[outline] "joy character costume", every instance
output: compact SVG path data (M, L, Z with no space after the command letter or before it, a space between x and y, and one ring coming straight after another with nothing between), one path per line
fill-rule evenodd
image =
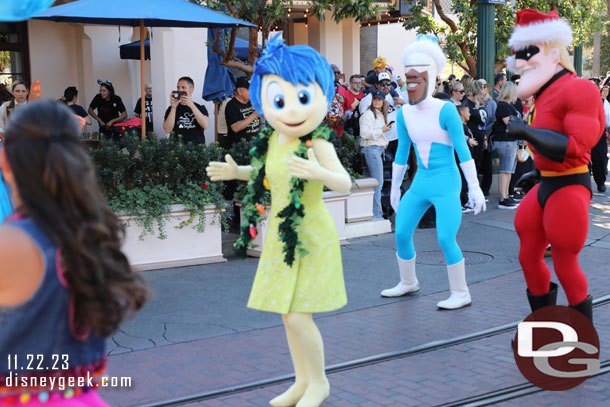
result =
M343 277L340 250L336 227L322 200L323 187L346 193L351 189L351 179L341 164L332 145L328 140L334 136L334 132L320 124L325 117L334 95L334 75L327 61L312 48L302 45L287 47L279 35L268 42L264 54L256 62L250 87L251 103L258 113L264 116L269 126L258 135L250 152L253 158L250 166L237 166L228 154L225 163L211 163L207 169L212 181L234 179L250 180L245 198L244 216L246 220L242 226L242 232L235 246L238 253L244 253L248 244L256 235L255 225L263 218L264 210L261 204L266 188L271 190L271 206L268 230L249 301L248 307L282 314L288 343L295 371L295 383L286 391L269 402L273 407L318 407L329 395L329 385L324 368L324 352L322 338L312 318L312 313L335 310L345 305L347 301Z
M389 297L402 295L419 290L419 285L415 271L416 255L413 244L413 234L420 219L432 204L436 209L438 240L447 262L447 267L451 296L436 305L442 309L455 309L470 305L471 299L466 281L464 258L455 238L463 215L460 199L461 181L455 158L457 152L461 168L467 181L469 200L476 214L485 209L485 199L479 185L474 161L471 156L465 139L462 122L455 106L451 101L443 101L432 97L437 75L444 68L446 60L437 40L431 36L419 35L416 41L405 48L403 56L409 104L401 107L397 115L398 147L393 167L391 195L391 203L396 212L396 235L397 255L401 281L394 288L382 291L381 295ZM416 153L418 169L410 188L400 200L400 186L404 178L410 148L413 143Z
M527 295L532 311L556 303L557 285L551 282L551 273L543 258L544 250L550 242L554 269L568 299L569 304L592 320L592 298L588 294L587 280L578 263L578 255L584 245L588 228L588 207L592 196L588 166L591 149L597 142L605 124L604 112L597 87L591 82L577 77L566 50L572 40L572 30L567 22L559 18L557 12L544 13L529 8L517 12L515 29L509 42L515 53L507 61L508 69L522 74L518 88L518 96L524 99L534 94L535 100L528 125L515 118L511 118L508 128L509 135L516 139L526 140L529 144L536 167L541 171L541 181L523 198L515 217L515 226L521 242L519 257L527 285Z

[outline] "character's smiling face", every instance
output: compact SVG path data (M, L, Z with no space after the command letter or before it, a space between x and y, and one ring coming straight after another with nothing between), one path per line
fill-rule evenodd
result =
M320 124L326 115L328 108L328 99L318 84L314 82L304 85L300 83L296 86L276 75L269 74L262 77L261 96L261 106L265 118L270 125L284 135L291 137L300 137L310 133Z
M405 75L406 79L409 104L414 105L419 103L425 99L427 95L428 85L429 80L428 75L428 70L420 72L414 67L405 67L406 70Z

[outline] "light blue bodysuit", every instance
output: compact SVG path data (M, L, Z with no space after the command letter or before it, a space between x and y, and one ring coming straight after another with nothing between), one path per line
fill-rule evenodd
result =
M464 258L455 238L462 219L462 208L460 200L461 180L454 153L457 152L459 162L463 163L472 159L466 142L461 120L454 103L428 97L416 105L403 105L398 112L397 118L398 134L398 145L394 163L406 166L411 144L413 143L417 158L418 169L409 190L402 197L396 216L396 240L398 256L402 259L409 260L415 257L413 238L414 231L422 216L432 204L436 209L436 225L439 244L445 256L447 265L454 265Z

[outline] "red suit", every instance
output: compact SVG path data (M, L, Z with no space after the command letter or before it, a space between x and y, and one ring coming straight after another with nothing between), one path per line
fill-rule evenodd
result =
M577 256L584 246L588 229L588 209L591 197L590 178L587 166L590 160L590 150L597 142L605 124L603 105L599 101L599 91L593 83L565 70L553 77L536 95L531 126L535 128L548 129L567 136L569 140L565 158L562 162L553 161L537 153L530 143L536 167L541 171L542 182L532 189L523 200L516 213L515 226L521 241L519 260L523 269L529 292L534 295L542 295L548 293L551 274L543 256L546 246L551 243L554 269L571 305L578 304L587 298L587 279L579 266Z

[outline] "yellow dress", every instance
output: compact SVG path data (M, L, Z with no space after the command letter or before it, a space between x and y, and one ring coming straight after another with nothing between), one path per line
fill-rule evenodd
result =
M276 215L289 203L290 175L288 163L299 145L300 140L295 140L289 145L281 145L278 141L278 133L275 132L270 136L265 168L266 176L270 185L272 199L268 229L248 304L248 308L279 313L298 312L308 313L332 311L343 307L347 302L342 266L340 247L336 227L322 200L323 183L315 181L307 181L301 202L304 206L305 214L300 226L299 238L308 253L302 256L295 252L295 260L291 268L284 261L283 243L279 240L279 228L280 220Z

